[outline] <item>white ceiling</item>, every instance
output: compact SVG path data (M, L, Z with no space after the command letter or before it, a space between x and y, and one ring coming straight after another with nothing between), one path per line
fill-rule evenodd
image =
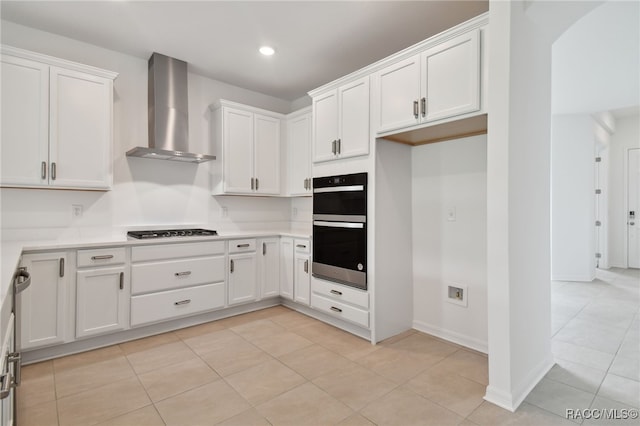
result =
M460 1L287 1L283 2L205 1L3 1L0 5L2 19L147 59L154 51L189 62L190 71L224 82L287 100L299 99L308 91L374 62L488 10L488 0ZM262 43L276 48L276 55L266 58L257 52Z

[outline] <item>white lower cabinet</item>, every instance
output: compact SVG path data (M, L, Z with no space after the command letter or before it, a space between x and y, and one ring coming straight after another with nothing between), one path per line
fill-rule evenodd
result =
M228 286L228 304L232 305L254 301L258 299L257 270L256 239L247 239L245 240L233 240L229 241L229 263Z
M75 337L79 338L107 333L127 329L128 325L129 298L130 288L125 247L114 247L88 250L78 250L76 258L76 300Z
M63 343L66 337L65 332L67 324L69 275L67 271L67 252L54 252L50 253L24 254L21 264L31 275L31 285L17 296L17 310L18 314L17 323L19 333L18 338L18 346L20 350L30 349Z
M261 253L258 256L258 273L260 294L260 298L275 297L279 295L280 275L280 260L279 237L260 239L258 246Z
M313 279L311 286L311 307L329 314L333 316L356 324L365 328L369 328L369 301L368 292L354 288L331 282L318 279Z
M211 284L194 287L135 296L131 298L131 325L134 326L157 322L204 312L224 307L225 282Z
M163 321L222 308L226 305L225 281L226 271L226 250L224 241L149 245L132 247L131 254L131 326L136 326Z
M310 266L309 241L297 239L294 242L294 266L294 301L304 304L308 306L310 303L310 279L311 275Z
M280 296L292 300L294 299L294 242L293 238L287 237L282 237L280 240Z
M120 266L84 270L76 272L76 337L78 338L122 330L127 327L127 314L129 305L128 280L124 265Z

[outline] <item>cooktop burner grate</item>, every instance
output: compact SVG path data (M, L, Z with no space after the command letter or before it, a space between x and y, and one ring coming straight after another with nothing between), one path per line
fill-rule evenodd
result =
M127 232L127 236L132 238L141 239L163 238L180 237L205 236L217 236L217 231L199 228L194 229L174 229L154 230L132 231Z

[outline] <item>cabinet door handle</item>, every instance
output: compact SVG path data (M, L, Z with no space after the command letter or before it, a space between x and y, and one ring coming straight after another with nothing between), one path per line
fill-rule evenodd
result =
M303 186L306 191L308 188L308 181L305 177L304 181Z
M262 247L262 252L263 256L266 255L266 244L267 243L263 242Z
M251 190L254 190L255 184L255 178L252 177L251 180Z
M124 272L120 272L119 279L119 286L120 290L123 290L124 288Z
M421 113L422 117L425 117L426 115L426 97L422 97L421 100Z
M256 191L259 190L259 180L257 177L255 180L255 189Z
M341 139L338 139L337 142L337 154L340 154L341 152Z
M415 100L413 103L413 113L415 118L417 119L419 116L419 104L418 100Z
M41 179L44 180L46 179L47 175L47 163L44 161L42 161L41 166Z
M237 244L237 248L246 248L250 247L250 244L249 243L245 243L243 244Z
M175 304L176 306L189 304L191 301L191 299L185 299L180 301L174 302L174 306Z
M343 293L337 290L332 290L334 289L330 290L330 293L341 296Z
M332 306L331 305L330 309L335 312L341 313L342 311L342 309Z
M338 141L334 140L332 142L332 152L335 156L336 152L336 142Z
M57 174L57 166L55 162L54 162L52 163L51 164L51 170L50 175L52 180L56 180Z
M304 272L307 273L308 273L308 271L309 261L307 260L305 260L304 267Z
M174 274L176 277L187 276L191 275L191 271L184 271L182 272L177 272Z
M22 361L20 352L8 352L7 355L6 362L15 364L15 376L12 384L11 382L11 387L16 387L20 385L21 381L21 369Z
M64 273L65 266L65 262L64 258L60 258L59 261L59 277L64 277L65 271Z
M100 255L98 256L93 256L92 255L91 260L105 260L114 258L114 255Z
M230 261L230 273L233 273L234 271L234 261L232 258Z

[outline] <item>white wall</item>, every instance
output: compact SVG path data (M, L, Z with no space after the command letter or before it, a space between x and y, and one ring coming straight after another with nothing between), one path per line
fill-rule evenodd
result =
M2 43L119 72L114 88L114 188L108 192L1 189L3 211L2 218L3 235L10 234L11 229L29 229L36 233L43 228L56 228L48 237L92 231L97 228L159 225L164 226L194 224L211 226L220 229L272 228L288 227L291 207L289 199L232 197L212 197L209 192L209 164L195 165L125 157L125 152L135 146L145 146L147 141L147 60L126 55L74 40L8 22L2 21ZM196 152L211 153L211 142L209 105L222 98L283 113L290 113L291 103L285 101L189 73L189 113L190 149ZM71 203L85 206L82 219L71 219ZM223 217L221 206L227 207L228 215Z
M415 328L467 346L483 352L487 352L487 343L486 218L487 136L481 135L472 137L414 147L412 151L412 200L414 295L413 307ZM448 284L468 286L467 308L444 301ZM447 210L455 207L456 221L448 221Z
M640 115L630 116L631 117L617 118L616 123L616 130L611 137L609 160L610 164L609 185L609 266L627 268L627 256L626 252L627 242L627 178L627 151L631 148L640 148Z
M526 13L533 6L527 2L490 1L489 68L489 113L487 148L487 248L489 380L485 399L513 411L553 364L550 345L550 194L551 40L543 25L537 25Z
M638 105L640 98L640 31L640 1L609 1L593 10L566 31L553 45L553 97L552 110L555 114L578 113L590 113Z
M552 148L551 187L552 199L551 203L552 221L552 279L566 281L592 281L595 277L595 196L594 190L595 168L595 122L591 116L583 114L553 115L551 144Z

